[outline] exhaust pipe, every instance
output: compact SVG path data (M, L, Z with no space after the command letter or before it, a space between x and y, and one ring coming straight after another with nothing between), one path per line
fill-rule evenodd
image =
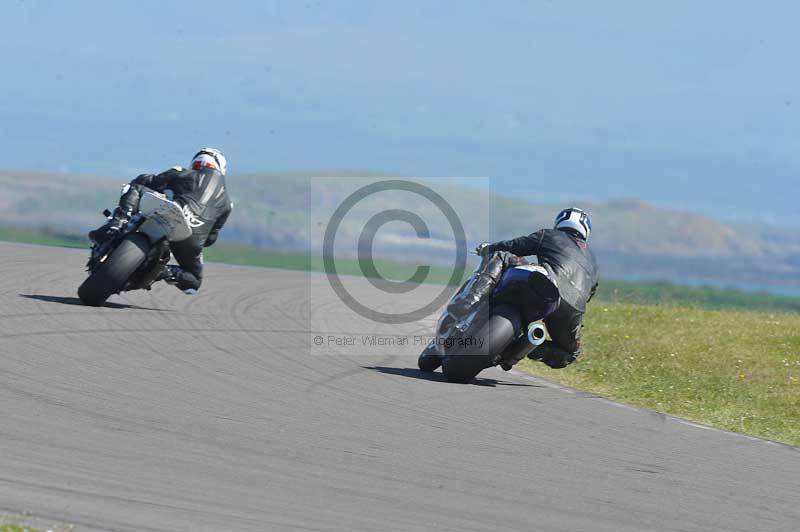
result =
M533 322L528 325L527 332L527 338L530 344L535 347L541 345L545 341L546 337L546 329L543 323L539 322Z

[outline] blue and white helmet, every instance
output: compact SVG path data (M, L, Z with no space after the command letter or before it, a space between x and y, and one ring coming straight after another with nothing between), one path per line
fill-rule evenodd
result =
M590 215L581 209L574 207L562 210L556 217L554 227L555 229L576 231L587 242L592 229L592 225Z

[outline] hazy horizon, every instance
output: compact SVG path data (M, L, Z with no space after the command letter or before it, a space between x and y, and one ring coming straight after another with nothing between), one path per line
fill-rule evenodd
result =
M667 5L621 2L556 4L551 2L444 3L347 1L315 3L241 1L230 7L210 2L84 2L73 4L31 0L15 2L5 9L6 28L0 38L0 55L12 78L0 87L2 168L127 177L184 162L201 145L217 145L229 156L231 174L318 169L360 169L414 176L488 176L503 193L551 202L569 198L596 200L631 197L662 206L694 210L723 219L800 225L797 177L800 166L800 74L790 67L800 40L794 27L800 8L795 2L674 2Z

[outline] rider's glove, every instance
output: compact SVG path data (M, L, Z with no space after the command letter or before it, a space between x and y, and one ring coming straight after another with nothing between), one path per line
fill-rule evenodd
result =
M140 185L149 186L155 176L151 174L141 174L134 178L131 182L131 184L136 185Z
M491 246L488 242L483 242L477 246L475 250L477 255L483 257L489 254L489 253Z

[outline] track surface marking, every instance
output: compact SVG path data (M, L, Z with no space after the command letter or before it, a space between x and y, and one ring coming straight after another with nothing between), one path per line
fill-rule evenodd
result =
M353 316L327 291L324 275L208 264L205 285L197 297L187 297L168 286L112 298L110 307L90 308L76 304L75 292L83 277L84 252L0 243L0 509L75 524L78 531L279 530L330 531L429 530L474 531L797 531L800 523L800 453L794 448L698 427L499 370L486 371L477 385L454 385L416 371L417 346L378 346L357 352L347 348L312 349L312 337L319 332L370 333L371 323ZM429 332L434 316L424 322L394 328L398 334Z

